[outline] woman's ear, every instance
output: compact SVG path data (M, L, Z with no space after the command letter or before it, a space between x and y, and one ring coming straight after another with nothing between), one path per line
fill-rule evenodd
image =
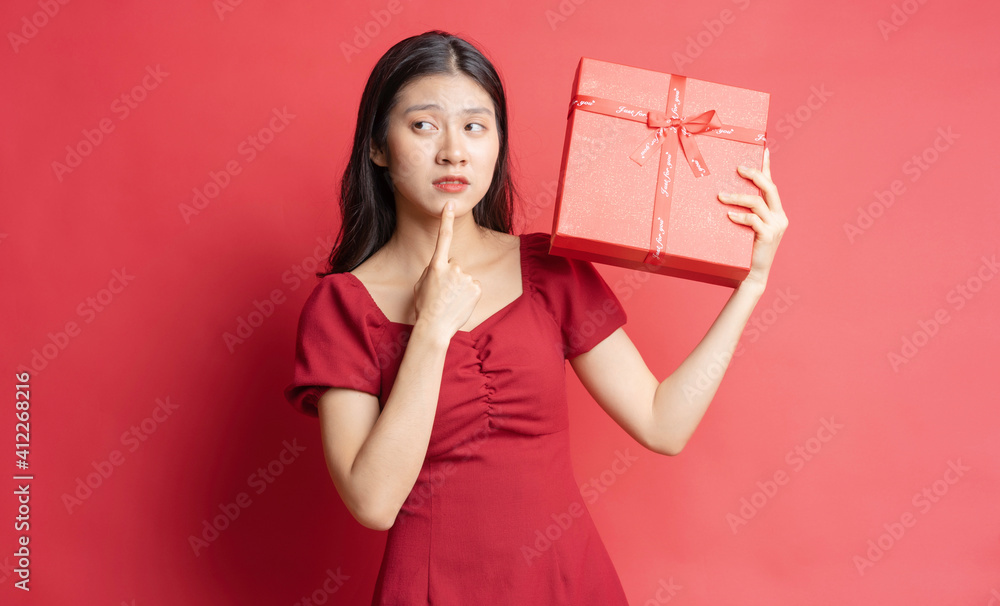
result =
M377 165L383 167L387 166L384 153L376 147L376 146L373 140L370 144L370 157L373 162Z

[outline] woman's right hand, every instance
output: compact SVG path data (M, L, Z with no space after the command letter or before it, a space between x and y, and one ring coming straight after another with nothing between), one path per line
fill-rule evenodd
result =
M432 258L414 287L414 305L416 313L416 325L421 325L432 334L438 335L447 341L468 321L482 294L480 282L461 270L458 265L450 261L449 256L453 232L454 210L454 202L449 201L442 212L437 242Z

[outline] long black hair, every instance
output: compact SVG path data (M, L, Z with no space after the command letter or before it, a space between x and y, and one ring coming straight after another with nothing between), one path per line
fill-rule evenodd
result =
M505 91L498 72L482 52L464 39L439 30L434 30L399 41L383 55L372 70L361 98L351 155L341 180L340 205L343 220L328 260L328 272L316 272L318 277L352 270L382 247L391 238L396 226L395 198L386 167L377 166L370 158L370 149L373 142L377 149L386 150L390 111L396 103L398 91L409 82L421 76L437 74L466 75L478 83L493 100L499 139L499 152L490 188L473 209L474 220L479 226L510 234L514 202L517 196L514 188L508 146L508 118Z

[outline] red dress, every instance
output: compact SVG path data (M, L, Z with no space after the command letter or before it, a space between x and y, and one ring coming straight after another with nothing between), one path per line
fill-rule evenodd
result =
M548 254L548 233L536 232L520 235L522 295L471 330L456 332L447 351L439 399L425 460L417 480L389 532L372 604L417 605L513 604L518 605L628 606L623 588L576 483L570 456L564 360L586 352L627 321L619 300L590 262ZM293 380L284 395L299 412L317 417L316 401L326 386L347 387L378 396L381 409L391 391L412 326L387 320L358 278L347 272L324 276L306 300L299 320Z

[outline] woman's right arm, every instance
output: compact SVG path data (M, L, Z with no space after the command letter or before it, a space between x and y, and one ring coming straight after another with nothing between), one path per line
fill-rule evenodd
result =
M325 456L332 478L341 497L356 519L366 527L381 530L390 528L416 482L424 461L435 416L447 350L452 337L470 317L481 295L481 284L448 260L454 221L453 202L449 202L442 212L437 243L429 263L414 287L414 305L417 317L400 364L400 368L380 415L376 397L362 391L330 387L319 399L318 405Z
M446 353L450 339L443 339L416 324L406 346L395 381L381 413L376 396L360 391L342 388L329 388L319 399L318 406L325 459L337 491L354 517L364 526L378 530L388 530L415 484L425 458L437 406Z

